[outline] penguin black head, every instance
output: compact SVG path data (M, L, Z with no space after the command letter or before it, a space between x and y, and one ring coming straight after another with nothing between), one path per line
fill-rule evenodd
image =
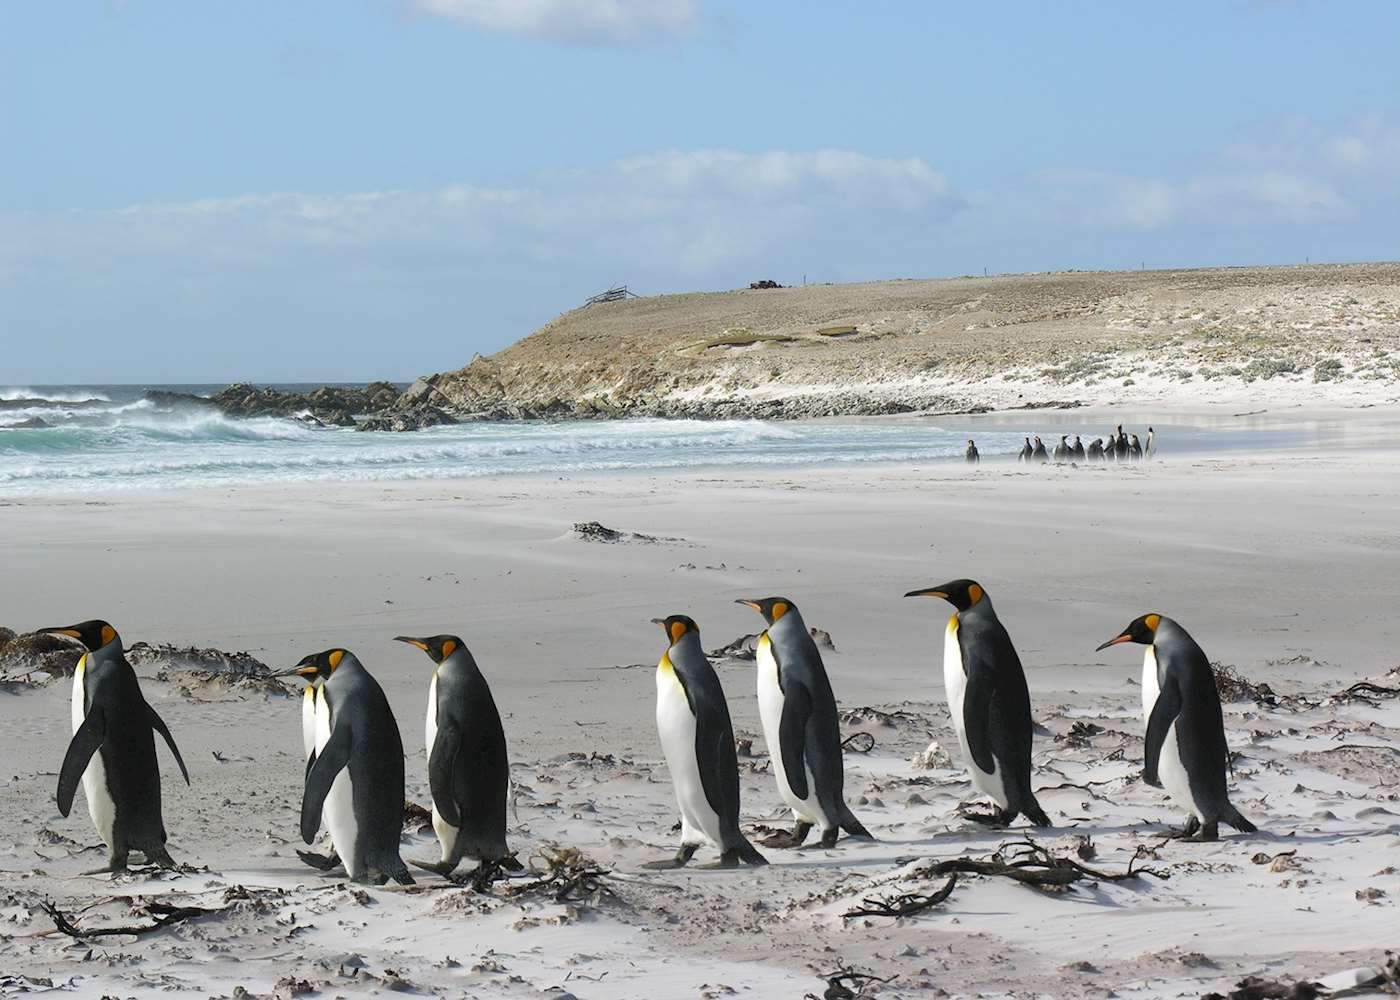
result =
M795 608L793 602L783 597L770 597L759 599L739 599L735 603L747 606L760 613L769 625L773 625Z
M905 594L905 597L935 597L945 599L959 611L966 611L984 600L986 596L985 592L979 584L969 579L959 579L939 586L911 591Z
M1149 645L1154 642L1156 631L1161 621L1161 615L1154 613L1141 616L1130 623L1121 634L1097 647L1095 651L1100 651L1114 645L1128 642Z
M465 648L465 645L459 637L451 635L438 635L433 637L420 638L404 636L396 636L395 641L405 642L422 650L430 657L435 664L440 664L457 650Z
M347 651L338 647L304 657L296 666L274 676L288 676L297 675L311 681L318 677L329 679L339 666Z
M673 615L663 618L655 618L651 620L654 624L661 625L668 636L668 644L673 645L679 642L688 634L694 634L698 636L699 631L698 626L692 618L684 615Z
M91 620L66 627L47 627L36 630L36 632L63 635L80 641L89 652L95 651L119 639L117 632L109 623L101 620Z

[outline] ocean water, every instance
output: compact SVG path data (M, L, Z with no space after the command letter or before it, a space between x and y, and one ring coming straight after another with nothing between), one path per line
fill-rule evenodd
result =
M615 421L470 423L405 433L358 432L350 428L314 428L283 418L228 419L210 408L159 405L145 398L145 386L0 386L0 496L33 492L248 485L337 480L378 481L472 477L511 474L742 468L961 460L968 436L976 437L984 461L1012 460L1025 435L1043 434L1048 448L1064 432L1086 434L1085 443L1108 429L1084 426L1072 414L999 414L986 417L914 418L858 418L789 422L753 420L700 421L647 419ZM1184 426L1171 435L1176 454L1241 444L1240 431ZM209 395L223 385L152 385L151 389ZM6 427L36 417L52 426L38 428ZM1254 431L1248 439L1257 446L1267 431ZM314 385L285 385L287 390L306 391Z

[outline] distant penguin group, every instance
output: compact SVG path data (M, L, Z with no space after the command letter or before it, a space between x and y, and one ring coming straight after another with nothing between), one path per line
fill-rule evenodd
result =
M1120 424L1107 434L1107 439L1095 437L1086 447L1078 433L1071 444L1068 434L1061 435L1058 443L1048 453L1040 437L1026 437L1017 455L1018 462L1046 462L1052 460L1056 463L1083 462L1114 462L1150 460L1156 456L1156 441L1154 428L1148 427L1145 445L1136 434L1126 433Z
M382 688L352 651L335 647L307 656L280 676L298 676L307 683L302 700L303 793L298 832L309 846L325 824L334 854L297 853L322 872L342 867L353 881L414 883L399 850L405 799L405 756L397 722ZM73 677L72 736L59 771L56 801L67 817L79 785L109 856L105 872L123 872L133 851L155 866L177 867L166 847L154 733L166 741L187 783L189 776L169 728L145 700L116 630L101 620L42 630L76 639L84 648ZM756 642L756 685L759 717L779 798L791 813L793 828L768 834L759 843L773 849L802 848L815 830L817 848L834 848L840 835L874 839L845 801L843 755L836 699L818 647L794 602L784 596L738 600L761 615L766 626ZM1052 825L1032 786L1033 717L1026 676L1012 639L982 585L969 578L907 592L906 597L938 597L954 607L942 642L945 695L961 758L974 788L992 800L993 810L970 818L999 827L1023 817L1036 826ZM425 652L432 664L425 727L432 822L439 844L439 858L413 865L450 879L465 858L507 871L521 868L505 836L510 767L504 729L487 681L460 637L395 637ZM762 866L769 862L743 831L734 730L722 684L700 643L698 625L683 613L655 619L667 638L656 672L656 725L680 817L680 845L675 856L645 867L681 868L705 845L718 852L717 867ZM1124 643L1143 644L1144 781L1166 791L1187 816L1179 836L1213 841L1221 821L1246 834L1256 829L1230 801L1227 784L1228 750L1219 695L1206 654L1180 624L1154 612L1140 616L1098 650Z

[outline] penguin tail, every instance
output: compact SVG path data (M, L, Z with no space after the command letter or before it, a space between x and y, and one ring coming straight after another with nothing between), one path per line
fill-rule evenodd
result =
M1228 811L1220 818L1226 823L1241 833L1252 833L1257 832L1257 827L1232 806L1228 806Z
M842 830L850 836L867 839L874 840L873 836L843 803L842 808L842 815L839 825Z
M739 861L752 866L763 866L769 864L768 860L741 834L733 848L735 855Z
M1039 805L1036 800L1032 798L1029 805L1021 810L1030 822L1037 827L1046 828L1054 826L1048 816Z

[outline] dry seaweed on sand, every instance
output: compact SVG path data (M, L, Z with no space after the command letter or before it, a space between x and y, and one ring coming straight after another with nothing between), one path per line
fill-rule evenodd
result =
M574 848L547 845L536 850L528 859L528 867L535 878L517 885L507 886L503 894L511 900L545 895L560 903L567 902L590 901L596 904L605 899L619 900L617 893L603 881L613 873Z
M1164 880L1170 878L1170 873L1151 868L1135 866L1145 853L1140 846L1123 872L1108 872L1086 866L1073 858L1054 854L1042 845L1028 839L1004 843L988 859L954 858L930 864L915 870L908 878L915 880L950 877L942 888L931 894L906 893L886 898L866 897L860 905L842 915L848 918L863 916L907 916L933 907L945 901L954 891L959 873L1007 878L1025 885L1057 892L1079 881L1090 880L1117 882L1131 880L1147 875Z
M874 995L869 991L874 987L892 982L899 976L893 976L882 978L873 974L859 972L848 966L842 961L834 972L818 974L820 978L826 980L827 986L820 998L810 993L804 994L804 1000L863 1000Z
M1211 665L1219 695L1224 703L1249 701L1270 707L1277 707L1279 698L1268 684L1263 682L1255 683L1248 680L1234 666L1212 661Z
M157 901L144 902L135 907L136 914L151 917L151 923L84 928L79 927L51 901L45 900L40 903L41 909L53 920L56 930L71 937L82 939L110 936L140 936L182 921L223 912L227 907L210 908L193 906L178 906Z

